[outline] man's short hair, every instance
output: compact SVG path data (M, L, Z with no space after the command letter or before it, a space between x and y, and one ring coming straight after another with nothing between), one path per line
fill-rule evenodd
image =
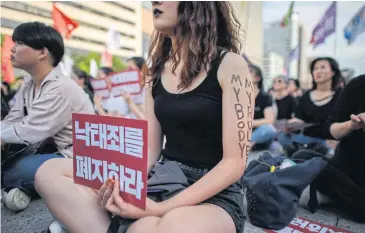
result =
M29 22L27 23L23 23L16 27L13 33L12 38L14 42L19 41L32 48L38 50L42 49L47 48L52 57L53 61L52 65L55 67L59 64L63 57L64 53L64 43L62 37L59 32L52 27L39 22Z

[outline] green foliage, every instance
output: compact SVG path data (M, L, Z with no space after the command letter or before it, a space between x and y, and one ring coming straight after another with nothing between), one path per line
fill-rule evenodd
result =
M74 68L76 68L84 71L88 73L89 73L90 69L90 62L91 60L95 60L98 65L98 67L101 67L101 54L96 52L91 52L87 55L86 56L78 55L75 54L71 56L74 61ZM126 69L126 65L119 57L113 56L113 60L112 61L113 65L113 69L116 71L120 71Z
M4 34L1 34L1 44L0 45L2 49L2 47L5 36Z

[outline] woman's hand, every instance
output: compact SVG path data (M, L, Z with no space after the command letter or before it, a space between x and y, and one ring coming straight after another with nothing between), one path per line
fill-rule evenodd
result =
M289 119L288 122L289 126L291 124L302 124L306 123L302 120L297 118L291 118L293 119Z
M130 104L132 101L130 94L126 92L122 92L121 95L128 104Z
M102 185L98 193L97 200L98 204L103 208L105 208L107 203L107 202L112 195L115 181L109 178L108 178L106 182Z
M101 97L94 95L94 99L93 97L94 101L94 104L97 106L101 106Z
M350 123L351 130L356 131L354 130L364 129L365 131L365 112L357 115L352 114L350 117L351 120Z
M294 118L289 120L288 119L286 127L284 131L284 132L289 133L291 133L296 131L298 130L293 130L292 126L291 128L292 125L302 124L306 123L302 120L297 118Z
M109 195L109 191L105 191L104 197L109 197L104 208L108 211L114 214L125 218L134 219L139 219L148 216L159 216L163 215L165 211L162 203L157 203L148 198L147 197L146 210L143 210L130 204L126 202L121 198L119 194L119 190L120 185L118 179L109 183L112 184L113 189L111 195ZM103 197L101 203L104 204L104 199ZM105 189L108 190L109 186ZM102 185L106 187L106 184Z

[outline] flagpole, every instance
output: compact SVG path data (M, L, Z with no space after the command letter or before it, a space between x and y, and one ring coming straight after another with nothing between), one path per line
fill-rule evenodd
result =
M336 15L334 20L335 20L334 24L335 24L334 41L334 57L336 60L337 54L337 15L338 11L337 13L338 8L337 5L339 3L336 3Z
M335 32L334 47L334 58L338 57L337 56L337 32Z

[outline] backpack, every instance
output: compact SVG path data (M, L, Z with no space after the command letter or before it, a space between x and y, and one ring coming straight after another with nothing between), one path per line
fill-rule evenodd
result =
M251 161L245 171L243 178L243 186L246 192L247 206L247 211L251 224L261 228L276 230L280 230L286 227L296 215L299 207L299 199L303 191L326 166L327 162L321 158L314 158L283 169L276 169L287 157L283 156L278 156L274 157L268 152L263 152L257 160Z
M345 217L357 222L365 222L365 190L352 181L343 169L341 169L342 165L336 156L333 158L329 158L321 154L311 150L302 149L293 154L293 159L306 161L316 157L320 157L327 161L328 163L324 170L316 177L310 185L310 195L308 205L309 210L313 213L317 211L320 207L317 195L317 191L329 198L334 202L327 206L332 210Z

